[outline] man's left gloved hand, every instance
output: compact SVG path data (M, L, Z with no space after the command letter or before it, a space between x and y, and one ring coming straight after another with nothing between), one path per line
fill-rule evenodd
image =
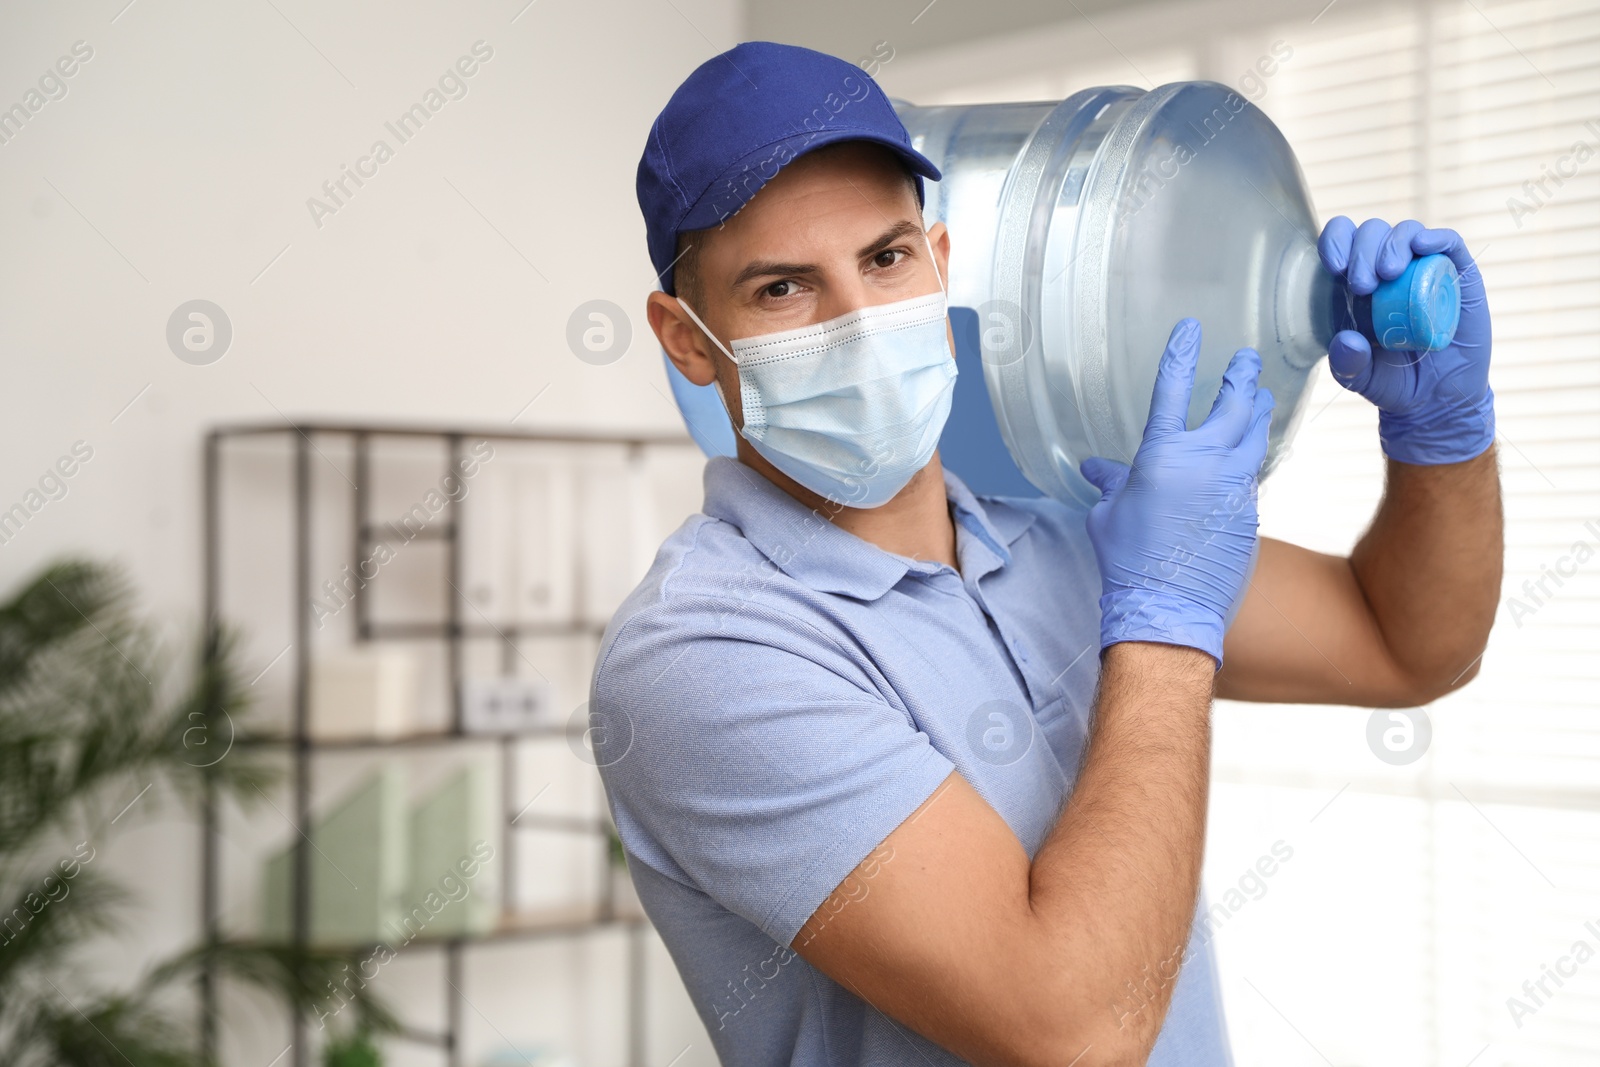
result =
M1370 295L1380 282L1399 277L1413 258L1435 253L1447 254L1460 274L1461 317L1451 346L1437 352L1373 350L1361 334L1347 329L1336 334L1329 346L1329 367L1339 384L1369 399L1380 409L1380 437L1385 455L1394 460L1419 465L1438 465L1470 460L1485 451L1496 437L1493 395L1488 384L1491 342L1491 324L1481 275L1460 236L1452 229L1430 229L1411 219L1392 227L1380 219L1369 219L1358 228L1347 216L1337 216L1328 222L1317 244L1322 263L1358 295Z

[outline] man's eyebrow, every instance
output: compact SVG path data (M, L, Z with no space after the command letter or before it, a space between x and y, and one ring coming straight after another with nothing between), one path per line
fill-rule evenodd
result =
M761 277L806 275L816 273L818 269L815 265L792 264L766 260L758 260L746 265L731 283L731 288L738 289L747 282Z
M858 258L866 259L875 255L902 238L923 233L923 229L920 223L910 220L903 220L892 225L877 238L858 252Z
M815 265L789 263L767 260L757 260L746 265L732 281L731 288L738 289L748 282L759 278L801 276L814 274L819 270ZM897 240L923 232L922 226L913 220L903 220L892 225L857 253L858 258L864 259L869 258L886 249Z

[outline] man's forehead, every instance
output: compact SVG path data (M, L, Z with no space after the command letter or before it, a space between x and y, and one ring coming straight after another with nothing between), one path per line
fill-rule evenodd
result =
M800 170L809 160L803 157L773 179L737 214L705 235L718 245L718 258L748 255L758 245L763 253L814 246L821 239L832 245L846 239L854 252L858 243L862 248L892 226L899 236L921 230L921 212L910 176L886 152L878 159L865 153L856 158L836 156Z

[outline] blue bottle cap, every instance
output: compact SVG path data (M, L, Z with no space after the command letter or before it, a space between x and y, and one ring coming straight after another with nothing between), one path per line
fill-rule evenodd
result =
M1460 317L1460 288L1457 270L1445 254L1433 254L1413 259L1399 277L1380 284L1370 297L1373 333L1381 347L1388 350L1419 350L1436 351L1447 347L1452 341Z

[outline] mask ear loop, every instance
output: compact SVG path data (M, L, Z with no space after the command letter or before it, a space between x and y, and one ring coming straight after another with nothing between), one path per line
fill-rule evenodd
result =
M737 368L738 360L728 348L715 336L687 303L680 297L674 296L675 300L697 326ZM720 378L714 376L713 385L731 421L732 415L720 382Z
M932 248L930 239L926 230L924 232L925 244L929 252L930 262L932 265L939 283L940 289L948 302L948 292L938 267L937 259Z

